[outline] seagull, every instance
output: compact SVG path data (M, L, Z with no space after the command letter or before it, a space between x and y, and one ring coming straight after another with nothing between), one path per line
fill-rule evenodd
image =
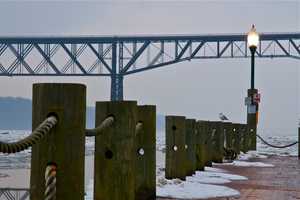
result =
M219 118L223 121L227 121L228 119L223 113L219 113Z

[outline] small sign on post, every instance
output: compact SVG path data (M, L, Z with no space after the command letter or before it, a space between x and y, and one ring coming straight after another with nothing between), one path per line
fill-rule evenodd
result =
M261 94L259 93L255 93L253 96L253 102L259 104L261 99Z
M255 114L256 112L256 105L248 105L247 110L249 115L250 114Z

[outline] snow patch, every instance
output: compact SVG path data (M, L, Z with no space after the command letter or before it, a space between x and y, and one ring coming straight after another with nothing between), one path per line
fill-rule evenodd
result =
M240 194L238 191L225 186L214 185L197 183L193 182L185 181L187 182L183 182L176 184L167 184L163 186L159 187L157 187L157 196L162 197L166 197L182 199L202 199L220 197L239 196Z

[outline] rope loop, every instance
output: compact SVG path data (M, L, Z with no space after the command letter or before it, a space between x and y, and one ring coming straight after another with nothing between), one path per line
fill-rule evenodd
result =
M27 149L37 143L45 137L45 135L49 134L52 128L58 123L58 119L54 116L50 116L45 119L30 135L16 142L9 143L1 142L0 140L0 152L5 153L14 153L22 151Z
M265 144L271 147L276 148L285 148L290 147L294 145L298 144L298 142L295 142L287 145L281 146L274 145L269 143L263 139L260 135L257 134L256 136Z
M55 164L48 164L45 171L45 190L44 197L45 195L45 200L55 200L56 198L56 177L57 165Z
M112 126L115 120L113 116L110 116L108 117L102 121L102 123L97 127L93 129L87 129L86 132L86 136L90 137L93 136L97 136L101 134L104 130Z

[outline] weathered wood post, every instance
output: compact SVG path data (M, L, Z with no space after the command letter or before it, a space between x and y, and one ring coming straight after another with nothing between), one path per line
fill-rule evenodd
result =
M47 164L54 163L57 165L56 180L56 200L63 200L69 199L76 200L84 200L84 163L85 141L85 127L86 105L86 86L79 84L42 83L33 85L32 127L33 131L46 117L52 114L58 117L58 123L55 128L51 130L51 133L38 143L32 147L31 169L30 182L30 200L39 200L44 199L45 185L45 171Z
M233 138L234 136L233 147L234 149L237 154L240 154L240 127L238 123L234 123L232 124L233 126Z
M217 122L212 122L213 126L213 157L212 161L218 163L222 163L223 161L223 155L224 139L224 135L223 126L222 122L216 121Z
M239 130L240 134L240 150L245 153L246 153L246 132L244 124L240 124L240 132Z
M186 128L185 117L181 116L166 116L166 168L165 175L166 179L171 179L178 178L184 180L185 180L186 174L185 163L186 159L185 138Z
M251 140L250 133L250 129L249 131L248 126L247 124L243 124L244 140L244 151L247 152L249 151L250 147L250 138Z
M205 167L206 161L206 155L207 151L205 147L205 142L206 134L206 122L204 121L197 121L196 125L197 131L197 139L196 137L197 145L196 160L196 164L197 170L199 170L203 171Z
M186 145L186 175L189 176L193 175L195 173L196 169L196 133L196 120L194 119L186 119L186 136L185 138L187 147Z
M156 200L156 107L149 105L144 105L142 106L138 106L138 113L137 115L138 123L141 123L142 125L140 129L136 130L135 140L136 144L135 151L136 158L135 185L136 192L135 197L136 200Z
M233 132L232 123L230 122L225 122L224 124L223 122L224 128L224 132L225 132L224 136L225 146L226 148L231 149L233 148Z
M96 136L95 144L94 167L95 165L94 174L94 200L118 200L122 199L131 200L135 200L135 158L136 160L134 137L135 139L135 131L137 119L137 106L135 101L113 101L111 102L96 102L96 112L95 127L99 126L103 120L110 116L113 116L115 120L112 126L103 131L101 135Z
M212 123L209 121L205 121L204 124L204 144L205 154L204 152L205 158L205 166L212 167L213 149L212 127Z

